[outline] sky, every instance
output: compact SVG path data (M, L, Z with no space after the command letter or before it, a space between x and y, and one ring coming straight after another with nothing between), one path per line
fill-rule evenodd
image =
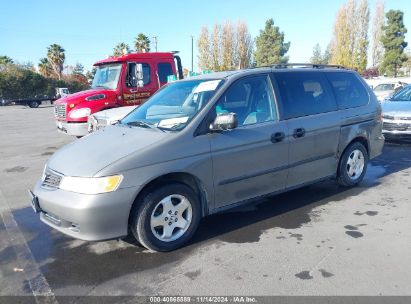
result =
M60 44L66 51L66 65L83 64L86 70L90 70L93 63L110 55L115 45L121 41L133 46L135 37L141 32L150 37L158 36L158 51L179 51L184 67L191 69L191 36L194 36L194 69L197 70L197 60L196 41L202 26L212 27L215 23L245 21L251 34L255 38L263 28L267 19L273 18L275 23L285 35L285 41L292 41L288 54L291 62L308 62L312 54L313 46L318 42L324 51L331 39L335 17L339 7L347 0L253 0L215 0L135 1L121 2L101 0L36 0L20 0L14 1L0 0L1 13L0 22L0 55L6 55L19 62L30 62L37 66L39 59L46 56L48 45L55 43ZM397 9L404 11L404 22L409 31L405 38L411 45L411 0L384 0L386 10ZM372 15L377 0L369 0Z

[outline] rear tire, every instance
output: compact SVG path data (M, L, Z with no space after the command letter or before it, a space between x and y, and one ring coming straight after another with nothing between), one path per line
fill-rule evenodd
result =
M197 229L201 216L201 210L198 197L192 189L184 184L174 183L156 188L151 192L145 194L141 201L136 201L131 213L130 224L130 229L133 235L141 245L153 251L160 251L164 252L173 250L182 246L191 239Z
M340 160L337 176L337 181L339 185L346 187L350 187L358 185L363 179L366 173L369 157L366 149L362 143L358 142L354 142L347 147L344 152Z

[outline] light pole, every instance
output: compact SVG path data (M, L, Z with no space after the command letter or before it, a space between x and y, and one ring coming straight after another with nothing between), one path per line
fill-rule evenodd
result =
M158 36L153 36L152 39L154 39L155 47L155 51L157 52L158 51L157 47L158 43Z
M193 35L191 35L191 72L193 72L193 52L194 46L193 42L194 38L193 40Z

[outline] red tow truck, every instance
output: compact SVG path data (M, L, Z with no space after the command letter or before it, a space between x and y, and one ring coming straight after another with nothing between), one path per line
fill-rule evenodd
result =
M88 134L88 127L87 120L89 115L107 109L124 106L139 105L143 103L161 87L166 84L169 78L182 79L183 74L180 56L176 56L176 52L159 52L157 53L131 53L116 57L110 57L95 63L96 72L90 89L66 96L55 101L54 113L58 130L66 134L80 137Z

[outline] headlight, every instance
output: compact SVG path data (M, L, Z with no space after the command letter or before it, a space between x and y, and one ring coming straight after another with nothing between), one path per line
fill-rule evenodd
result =
M75 119L89 116L91 112L90 108L81 108L83 109L72 110L69 114L70 118L71 118Z
M100 177L92 178L76 177L72 177L66 176L62 178L60 185L60 189L78 193L87 194L95 194L106 193L114 191L118 188L123 178L123 175L114 175L116 176Z
M103 94L96 94L98 95L93 95L86 98L84 99L87 101L91 101L104 99L106 96Z

